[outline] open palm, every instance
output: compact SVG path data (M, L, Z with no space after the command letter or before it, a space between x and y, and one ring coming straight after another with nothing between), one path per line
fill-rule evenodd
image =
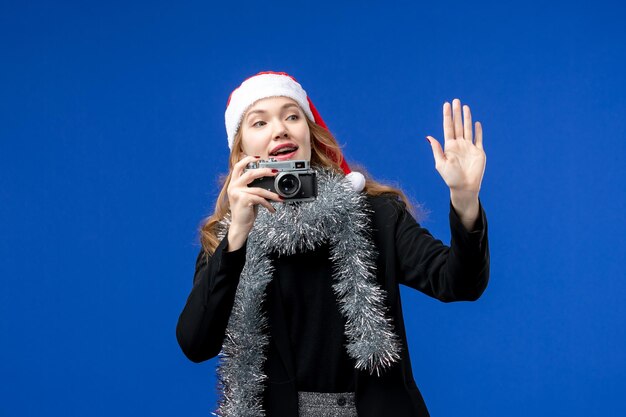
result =
M444 145L443 149L438 141L432 136L427 137L431 145L435 161L435 167L451 191L462 193L475 194L479 192L486 164L486 155L483 148L482 125L477 121L475 125L475 138L473 134L471 112L469 106L463 106L463 118L461 114L461 103L459 99L454 99L452 105L446 102L443 107Z

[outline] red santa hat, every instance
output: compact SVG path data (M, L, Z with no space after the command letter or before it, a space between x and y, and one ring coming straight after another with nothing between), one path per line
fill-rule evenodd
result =
M228 100L225 116L225 123L228 139L228 146L232 150L235 136L240 127L243 116L248 109L257 101L264 98L281 96L290 98L297 102L309 119L318 125L328 130L326 125L304 89L293 77L283 72L266 71L257 74L247 79L237 88L231 94ZM360 172L352 172L342 154L332 151L320 143L328 156L339 164L347 178L351 181L354 191L362 191L365 185L365 178Z

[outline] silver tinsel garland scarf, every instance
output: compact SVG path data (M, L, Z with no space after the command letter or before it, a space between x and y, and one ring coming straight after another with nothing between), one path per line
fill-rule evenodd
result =
M221 393L217 415L232 417L253 417L266 416L262 406L263 384L267 377L263 372L269 338L267 332L267 318L263 305L266 286L272 279L274 269L268 254L289 255L314 249L325 243L330 243L331 259L334 265L333 286L341 314L346 318L345 331L348 355L356 361L355 368L378 374L399 359L400 344L384 305L385 292L376 282L376 250L369 236L369 218L364 195L353 191L349 182L341 175L326 170L318 172L318 198L314 202L298 204L275 203L276 214L260 208L254 227L248 237L245 263L237 290L222 349L218 371L219 386ZM229 226L224 222L222 237Z

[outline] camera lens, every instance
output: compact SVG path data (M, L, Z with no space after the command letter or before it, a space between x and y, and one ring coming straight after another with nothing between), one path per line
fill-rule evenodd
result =
M300 189L301 184L299 179L296 175L288 173L280 174L275 183L277 193L283 197L287 198L292 197L297 194Z

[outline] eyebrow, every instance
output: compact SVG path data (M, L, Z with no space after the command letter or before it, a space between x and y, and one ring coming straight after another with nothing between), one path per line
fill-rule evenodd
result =
M258 110L253 110L248 113L245 119L246 121L252 114L261 113L267 113L267 111L265 110L260 109ZM297 104L293 103L287 103L281 107L281 111L285 109L290 107L294 107L298 108L299 107Z

